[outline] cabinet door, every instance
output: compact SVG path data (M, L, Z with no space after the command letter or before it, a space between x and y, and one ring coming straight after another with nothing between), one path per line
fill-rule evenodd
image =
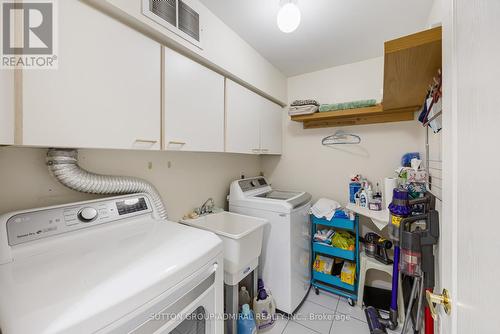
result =
M164 69L165 117L164 121L165 137L165 149L172 150L224 152L224 77L170 49L165 47Z
M8 70L4 69L0 71L0 145L9 145L14 144L14 128L15 124L14 117L14 70Z
M80 1L58 1L58 22L59 68L55 70L23 71L23 145L67 147L159 149L161 128L161 50L160 45L137 32Z
M262 106L261 96L226 78L226 151L236 153L249 153L260 154L260 110Z
M263 107L260 109L261 137L261 150L263 154L282 154L282 108L278 105L266 99L262 98L262 103Z

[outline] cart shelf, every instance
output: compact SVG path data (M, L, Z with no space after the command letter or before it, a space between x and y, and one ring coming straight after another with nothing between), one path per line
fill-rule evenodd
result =
M313 251L316 253L320 253L334 257L345 259L351 261L355 261L356 257L355 251L353 250L346 250L328 245L320 242L314 242L313 245Z
M355 232L356 220L353 221L353 220L341 218L333 218L332 220L328 220L323 218L317 218L316 216L312 215L311 216L311 217L313 225L319 225L331 227L339 229L342 229L350 231Z
M355 292L356 290L356 285L352 285L341 281L342 280L338 277L333 275L326 274L319 272L313 270L313 279L326 283L331 285L348 291Z

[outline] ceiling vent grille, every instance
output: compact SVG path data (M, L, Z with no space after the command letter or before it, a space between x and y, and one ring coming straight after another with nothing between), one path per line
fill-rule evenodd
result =
M150 0L150 11L167 22L174 26L177 26L177 4L176 0Z
M143 14L157 23L168 29L191 43L201 48L201 32L202 32L200 15L193 7L193 5L187 0L143 0Z
M198 41L200 41L199 14L186 4L186 3L181 0L179 0L179 29L193 38Z

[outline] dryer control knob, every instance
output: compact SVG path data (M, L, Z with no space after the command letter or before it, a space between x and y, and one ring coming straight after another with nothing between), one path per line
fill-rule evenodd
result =
M85 223L94 221L97 218L98 214L97 210L91 207L86 207L82 209L81 209L78 214L78 219L83 222Z

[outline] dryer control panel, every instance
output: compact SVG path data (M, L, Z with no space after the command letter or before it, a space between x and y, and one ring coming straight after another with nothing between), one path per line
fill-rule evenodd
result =
M153 211L148 197L144 195L129 195L120 197L77 203L27 212L14 215L7 220L7 233L9 246L12 246L60 234L113 222L119 220L145 214L149 214Z

